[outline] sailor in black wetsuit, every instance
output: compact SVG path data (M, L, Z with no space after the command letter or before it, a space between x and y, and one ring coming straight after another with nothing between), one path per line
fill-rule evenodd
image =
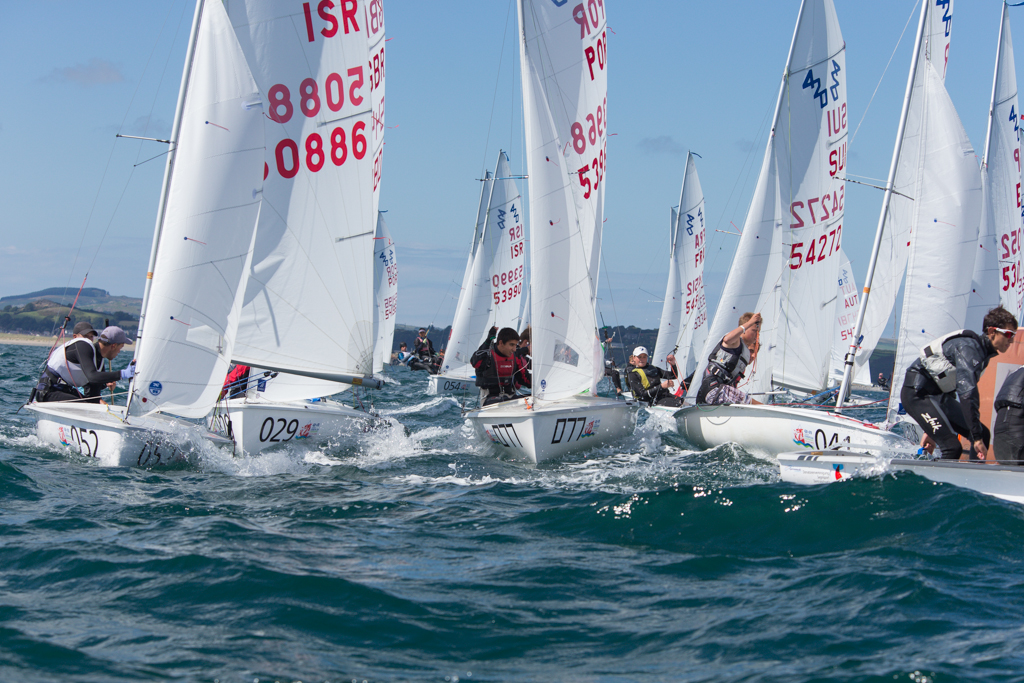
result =
M408 362L408 367L413 371L425 370L432 374L437 374L440 364L439 360L436 358L434 349L431 341L427 337L427 332L426 328L419 328L418 335L414 343L413 358Z
M1024 465L1024 366L1007 376L994 401L996 415L992 437L994 454L997 461L1004 465Z
M710 354L704 376L696 398L697 404L749 404L754 402L747 393L737 387L747 368L756 359L756 350L762 315L758 313L744 313L739 320L739 326L725 335Z
M672 393L669 380L674 380L678 378L678 370L675 364L675 358L672 353L666 357L671 369L667 371L655 366L648 364L648 353L646 347L640 346L633 349L633 365L629 370L627 375L630 388L635 400L643 402L649 405L658 405L674 407L680 407L682 403L681 399Z
M982 460L986 457L990 435L989 430L980 420L979 397L977 383L992 357L1008 349L1017 328L1017 319L1000 306L986 313L983 322L984 336L969 330L954 331L933 341L922 350L921 357L913 362L907 370L900 397L903 408L925 431L920 445L931 454L937 445L943 459L959 459L963 451L958 434L967 437L972 444L972 456Z
M90 341L87 337L71 339L52 351L36 388L36 400L40 402L67 401L73 400L94 403L101 403L101 391L107 386L113 389L113 384L122 379L129 379L135 375L134 363L121 371L105 372L100 369L104 359L113 360L130 340L121 328L112 326L104 329L95 341ZM82 392L76 387L84 387Z

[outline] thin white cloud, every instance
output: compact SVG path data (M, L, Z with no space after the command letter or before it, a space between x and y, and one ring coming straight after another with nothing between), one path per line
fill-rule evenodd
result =
M125 78L119 68L110 62L93 57L87 64L80 64L55 69L49 74L41 79L45 82L74 83L88 86L124 82Z
M682 145L674 141L671 136L663 135L651 138L644 138L638 143L638 147L644 152L650 154L661 154L682 155L686 153L686 148Z

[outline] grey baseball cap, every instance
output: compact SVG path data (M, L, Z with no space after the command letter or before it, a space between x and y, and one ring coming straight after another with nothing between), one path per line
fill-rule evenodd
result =
M108 344L129 344L133 343L122 328L115 326L106 327L99 335L98 341Z

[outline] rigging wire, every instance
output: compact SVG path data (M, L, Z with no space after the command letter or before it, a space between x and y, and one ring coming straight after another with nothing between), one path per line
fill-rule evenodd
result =
M62 298L66 295L72 277L79 258L83 249L86 236L98 203L98 201L116 149L117 140L116 136L114 141L111 145L109 154L89 212L78 248L76 251L69 273ZM156 40L153 43L153 47L147 59L142 71L142 76L144 76L152 60L171 15L172 6L169 4L167 14L161 27ZM127 107L118 129L119 134L123 128L144 80L141 75ZM106 229L105 229L92 260L87 268L82 288L97 258L104 239L110 226L109 222ZM60 306L54 318L53 328L56 329L57 322L60 318ZM125 184L125 191L130 182L134 171L134 166L132 171L129 175L129 177ZM114 215L124 195L124 189L114 210ZM181 18L179 18L178 27L175 32L175 40L181 24ZM182 9L182 18L186 10L183 2ZM170 58L170 50L168 53L168 62ZM149 119L152 117L152 108ZM138 161L138 153L135 161ZM113 222L113 214L110 221ZM166 61L164 69L166 72ZM160 78L162 83L163 76ZM70 311L66 315L70 315Z
M509 21L511 14L512 0L510 0L508 9L506 15L506 20L499 57L495 86L492 98L492 103L484 149L483 158L481 166L481 176L486 172L489 138L493 122L497 96L501 75L501 65L502 65Z

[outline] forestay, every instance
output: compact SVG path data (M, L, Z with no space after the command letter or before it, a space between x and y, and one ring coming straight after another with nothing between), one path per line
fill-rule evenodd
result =
M233 26L267 103L268 127L263 202L235 357L243 363L299 374L324 377L365 376L373 372L374 318L373 240L377 214L375 203L382 147L375 151L383 125L383 60L380 51L369 56L370 32L376 27L381 48L383 20L379 2L322 3L315 12L295 0L269 0L228 4ZM344 384L320 383L314 396L336 393Z
M829 370L833 340L835 286L842 238L848 122L846 98L845 47L832 0L804 0L799 13L763 164L730 273L697 370L701 374L712 347L738 325L738 317L745 312L760 312L763 316L759 354L743 388L752 392L769 391L774 384L810 391L824 389ZM694 398L700 382L694 381L688 397Z
M185 417L199 418L214 406L230 361L260 205L261 171L264 152L264 112L257 87L221 2L208 2L200 12L193 64L183 77L180 127L168 163L164 206L156 230L152 282L145 305L145 338L139 342L136 356L138 371L132 386L131 412L139 415L158 409Z
M374 278L377 285L375 300L375 343L373 373L377 374L383 371L384 365L390 361L396 321L398 278L398 270L395 246L381 212L378 216L375 238L374 259Z
M706 345L708 325L703 279L706 232L705 231L704 198L692 153L688 153L678 211L672 210L669 276L653 361L659 367L668 368L667 355L673 352L684 378L696 369L698 354Z
M519 0L521 67L531 220L531 278L533 353L533 392L536 400L553 400L596 390L597 379L604 373L597 331L596 304L604 202L607 129L607 37L604 0L558 4L545 0Z
M441 374L449 377L468 378L476 373L468 361L483 341L491 326L517 328L525 282L525 250L524 213L521 196L511 174L506 155L500 152L493 179L484 181L490 193L486 201L486 210L480 217L482 234L475 244L469 276L459 302Z
M939 336L964 327L977 245L981 206L981 178L974 151L936 68L925 61L923 88L917 93L922 99L923 124L918 157L901 159L901 164L914 165L918 181L910 194L914 199L909 233L911 242L905 285L903 310L899 330L892 386L901 386L907 368L919 355L922 347ZM888 420L895 420L900 398L898 390L890 393Z
M968 328L980 331L984 314L999 303L1021 320L1024 273L1022 269L1022 228L1020 190L1021 176L1017 89L1008 8L1004 3L1001 19L984 160L982 166L982 203L981 226L966 324Z

